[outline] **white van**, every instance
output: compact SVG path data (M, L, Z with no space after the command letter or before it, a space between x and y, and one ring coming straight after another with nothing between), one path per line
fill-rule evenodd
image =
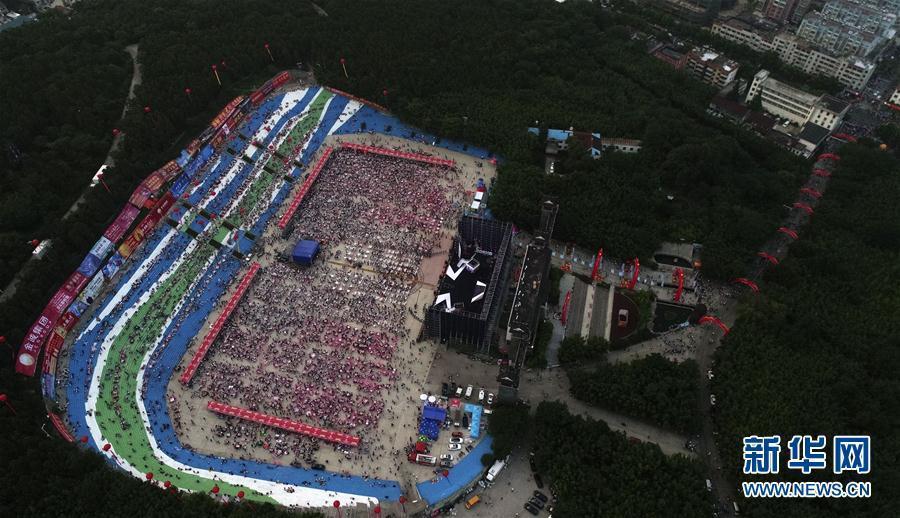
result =
M706 487L707 491L712 491L712 483L710 479L706 479Z
M473 386L471 385L469 385L466 390L465 393L465 397L466 399L470 399L472 395L473 391Z

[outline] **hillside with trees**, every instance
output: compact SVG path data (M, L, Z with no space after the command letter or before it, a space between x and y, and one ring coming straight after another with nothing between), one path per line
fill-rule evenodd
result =
M537 468L549 481L551 488L558 494L558 503L554 510L554 516L583 518L605 516L645 518L658 516L691 518L708 515L709 503L701 463L681 455L665 456L656 445L645 443L633 444L621 433L611 431L604 422L570 414L564 404L543 402L537 408L533 426L534 460Z
M891 516L900 503L900 462L896 453L900 442L900 286L896 281L900 276L900 163L893 156L874 147L847 145L840 150L842 159L808 229L791 249L791 256L769 274L760 294L745 301L739 318L719 352L712 390L717 396L717 417L721 455L731 468L731 480L736 482L749 479L831 480L831 438L835 435L872 435L872 474L851 479L872 481L872 499L759 499L742 505L756 517L815 516L826 518L845 516ZM783 468L775 477L749 477L742 474L742 438L751 435L781 435L783 447L793 434L827 435L829 443L828 469L803 477Z
M695 433L699 427L698 403L699 391L699 374L696 362L692 360L675 363L658 354L654 354L628 363L614 364L601 363L595 368L579 368L575 366L566 369L570 379L572 395L593 405L621 413L683 433Z
M704 111L712 90L645 55L642 42L632 41L627 19L592 2L557 3L543 0L420 1L320 0L323 17L309 3L244 0L147 1L83 0L71 15L43 14L40 21L0 33L0 287L4 288L29 258L28 240L50 238L56 243L42 260L28 263L14 295L0 304L0 332L15 346L52 294L72 271L142 178L175 156L229 100L299 62L311 67L319 81L382 103L410 123L445 137L462 139L490 149L504 158L490 201L497 215L528 229L535 224L540 195L555 194L560 204L556 235L589 248L603 246L611 256L647 256L663 238L703 242L706 275L725 278L742 271L758 245L768 237L809 167L805 162L740 129L707 117ZM88 517L115 514L176 516L193 508L194 497L164 495L41 433L44 416L34 380L10 380L10 353L2 359L2 388L19 411L17 418L2 417L4 474L0 512L5 516L53 516L52 508L27 504L37 496ZM638 517L669 509L673 498L683 516L695 516L703 492L690 464L671 466L650 449L615 468L621 472L583 480L575 458L560 464L558 475L570 497L598 494L610 513L632 507ZM542 144L524 131L536 122L540 127L573 128L644 140L638 155L608 154L596 161L570 159L564 176L545 176L540 165ZM895 276L895 236L865 218L868 212L852 219L862 230L849 241L875 253L859 256L841 249L841 261L821 264L803 239L798 246L820 275L859 280L863 285L837 284L849 292ZM886 368L896 359L885 345L894 325L882 318L880 329L860 312L867 342L852 350L868 353L856 361ZM61 219L105 158L116 127L126 135L105 180L110 190L92 189L75 215ZM887 281L871 299L834 296L886 317L897 300ZM126 117L120 119L132 69L124 47L137 44L144 77ZM828 301L817 276L798 275L792 282L812 282L806 301L817 309ZM851 182L827 198L858 197L874 187ZM243 513L245 508L215 508L206 500L196 504L197 515ZM573 421L569 452L595 425ZM890 184L885 174L872 193L887 202ZM593 444L599 456L618 446L618 440ZM869 419L889 421L898 414L882 415L867 406ZM887 409L892 383L876 395ZM760 404L734 395L734 408ZM660 468L675 469L678 477L653 476ZM852 162L847 176L870 173ZM223 84L220 88L209 69L217 63ZM658 500L646 502L640 489L653 490ZM636 484L621 503L612 496ZM341 71L340 57L346 57L349 79ZM808 324L813 332L833 327L829 325ZM738 339L753 340L762 335L754 332ZM255 514L275 513L269 508L256 508ZM262 47L271 44L274 63ZM820 246L838 246L834 237ZM584 510L596 502L585 496Z

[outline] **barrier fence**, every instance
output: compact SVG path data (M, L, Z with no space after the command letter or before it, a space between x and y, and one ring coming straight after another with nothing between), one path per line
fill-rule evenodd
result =
M260 268L260 263L253 263L248 271L241 280L236 291L232 296L204 339L201 345L192 358L188 366L180 378L180 381L183 385L189 383L195 374L197 369L202 362L212 344L218 336L230 315L237 306L256 274Z
M405 152L379 147L363 145L350 142L342 142L340 146L344 149L351 149L363 152L383 155L411 160L436 165L451 167L455 167L455 161L447 159L441 159L418 153Z
M278 227L284 229L302 202L302 201L321 171L333 151L332 146L325 149L321 158L310 172L300 189L297 195L291 203L286 212L278 222Z
M273 416L209 400L207 407L210 410L220 414L243 419L265 425L309 436L330 442L355 447L359 446L360 438L355 436L336 431L316 427L299 422Z

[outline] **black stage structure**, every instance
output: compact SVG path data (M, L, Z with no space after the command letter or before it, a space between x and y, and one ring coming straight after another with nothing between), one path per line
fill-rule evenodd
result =
M495 336L510 268L508 258L512 235L511 225L500 221L464 215L460 220L458 235L454 238L447 261L435 292L435 299L426 313L424 329L426 336L448 344L470 346L478 354L489 354Z

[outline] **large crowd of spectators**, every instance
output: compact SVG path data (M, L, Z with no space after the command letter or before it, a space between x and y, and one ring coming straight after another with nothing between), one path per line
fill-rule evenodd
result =
M297 214L293 232L278 260L270 251L257 258L264 266L213 346L192 383L193 396L202 401L212 399L272 415L359 436L362 444L354 450L234 418L216 417L209 438L244 458L250 448L262 447L274 457L293 456L295 461L315 462L317 449L324 446L339 450L346 459L363 458L372 461L392 453L374 442L380 420L406 401L417 407L415 398L411 398L402 373L411 371L413 359L397 353L400 346L423 347L409 331L407 302L416 287L421 261L440 248L440 240L451 235L451 224L459 218L463 187L457 172L449 168L349 150L338 150L332 155ZM293 244L300 239L319 240L322 249L313 265L305 268L285 260Z

